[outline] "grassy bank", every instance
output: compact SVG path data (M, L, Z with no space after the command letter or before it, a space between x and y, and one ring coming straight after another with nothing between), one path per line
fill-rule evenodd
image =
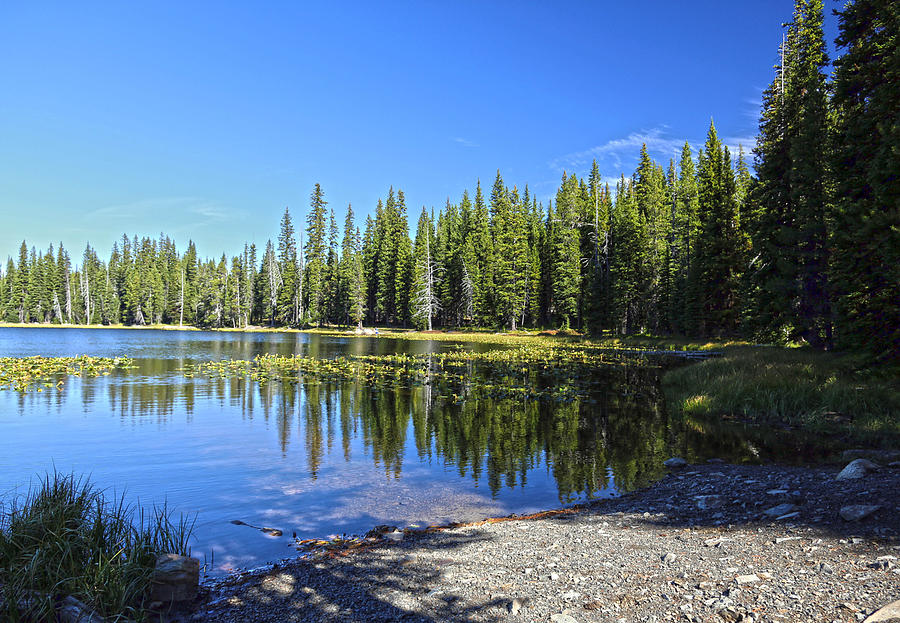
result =
M897 370L861 368L853 358L801 348L730 346L723 349L723 356L671 370L663 378L663 387L670 412L675 415L723 417L760 425L803 429L842 439L848 443L890 447L900 445L900 377Z
M187 555L191 526L183 520L173 522L165 509L155 508L149 515L126 504L122 498L110 501L87 481L73 476L55 473L46 476L42 482L21 498L0 501L0 621L55 621L57 602L68 596L75 597L104 617L123 616L136 621L144 618L144 603L157 554L165 551Z

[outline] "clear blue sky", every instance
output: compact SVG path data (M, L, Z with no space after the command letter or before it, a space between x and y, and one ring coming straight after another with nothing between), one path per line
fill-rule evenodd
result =
M553 196L563 171L585 175L596 156L606 180L631 173L642 141L656 159L666 162L685 140L701 145L712 116L727 143L753 146L761 91L772 79L783 23L791 18L792 2L785 0L674 2L372 2L308 3L148 2L33 2L9 0L0 4L0 258L15 254L22 239L41 249L62 240L77 263L88 240L104 258L122 233L173 236L182 251L192 237L202 257L236 253L246 240L261 246L277 233L280 215L288 205L298 226L304 220L312 185L319 181L341 224L349 201L362 221L391 185L405 190L412 223L422 205L441 207L448 196L455 201L480 178L489 187L498 168L509 186L528 184L542 201ZM834 40L836 3L826 2L826 35Z

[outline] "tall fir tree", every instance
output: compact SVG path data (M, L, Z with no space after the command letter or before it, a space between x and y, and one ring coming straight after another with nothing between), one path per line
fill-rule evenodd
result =
M826 70L828 62L822 27L822 0L796 0L794 14L782 52L783 59L772 84L764 93L760 132L755 153L759 183L753 193L753 209L748 221L753 247L750 320L760 333L771 338L802 338L815 347L827 347L831 342L831 313L827 279L828 247L827 217L830 212L828 152L828 126Z
M285 208L280 225L280 230L278 238L278 260L281 283L277 296L277 307L276 316L279 323L288 326L296 326L300 320L299 315L300 311L298 297L301 276L297 270L297 245L293 223L288 207Z
M847 51L836 63L834 94L835 117L833 166L836 198L833 215L831 271L835 296L837 345L845 349L861 347L877 358L896 362L900 357L900 152L900 19L900 4L890 0L853 0L838 14L840 31L836 43Z
M494 250L493 275L493 293L496 319L502 325L507 325L514 331L521 322L525 311L528 271L527 273L528 251L524 209L517 192L511 193L504 185L499 169L491 192L490 203Z
M694 275L697 280L698 306L694 311L697 315L700 336L735 335L739 326L741 306L740 299L744 251L739 228L735 181L729 150L719 141L714 124L711 122L698 173L699 218L701 226L694 256Z
M310 197L310 210L307 216L307 221L305 254L304 295L306 299L305 314L310 323L323 323L326 310L325 292L326 268L326 230L327 224L326 207L327 203L320 185L316 183Z

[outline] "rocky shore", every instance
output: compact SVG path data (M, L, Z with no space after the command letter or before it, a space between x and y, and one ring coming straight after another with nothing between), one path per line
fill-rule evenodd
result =
M495 520L422 532L395 532L372 538L353 550L333 549L260 572L230 577L209 588L190 619L220 623L262 621L507 621L598 622L621 623L674 621L759 623L900 621L900 610L872 614L900 598L900 468L858 461L852 474L830 467L743 466L714 463L677 467L652 487L614 499L526 518Z

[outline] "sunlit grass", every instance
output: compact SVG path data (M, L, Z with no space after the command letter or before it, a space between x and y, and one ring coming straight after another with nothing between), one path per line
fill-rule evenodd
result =
M677 414L727 416L762 424L776 424L847 435L850 440L890 443L900 439L900 384L895 370L856 369L854 360L804 348L754 347L727 347L722 356L666 372L663 387L671 411Z

